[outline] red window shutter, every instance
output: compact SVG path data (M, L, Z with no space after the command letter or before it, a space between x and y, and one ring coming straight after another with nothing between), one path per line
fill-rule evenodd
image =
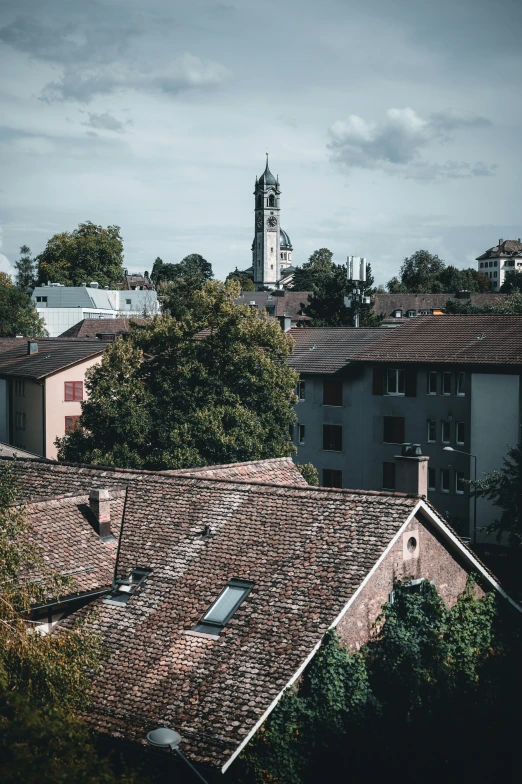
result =
M81 382L73 382L74 384L74 400L77 401L82 401L83 399L83 382L79 381Z
M70 401L74 400L74 382L65 382L65 401Z
M384 372L383 368L379 367L374 367L373 372L373 395L384 395Z
M416 396L416 387L417 377L416 368L412 367L407 367L405 371L405 396Z

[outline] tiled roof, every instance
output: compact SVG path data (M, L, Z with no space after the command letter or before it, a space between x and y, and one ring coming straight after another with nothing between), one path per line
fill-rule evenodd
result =
M316 327L318 328L293 328L289 332L295 342L294 353L288 358L288 364L300 373L335 373L350 362L355 353L376 341L385 340L389 331L377 328L368 329Z
M74 578L75 586L74 595L102 589L110 586L112 581L123 512L125 491L113 490L111 494L110 508L112 541L103 541L98 534L96 520L90 510L87 495L54 498L26 504L24 508L26 518L32 529L34 538L43 551L43 557L47 566L63 575L69 575Z
M386 338L365 347L352 357L353 361L388 362L394 361L402 363L413 362L421 362L496 365L522 365L522 315L442 315L437 317L429 316L422 316L409 320L399 328L382 330Z
M0 457L6 457L11 458L15 457L22 458L36 458L41 459L47 461L47 459L35 454L11 445L0 442Z
M374 298L373 309L374 314L385 313L388 317L396 310L408 311L413 309L418 314L420 310L444 309L449 299L455 299L463 304L469 302L473 305L479 306L490 305L498 305L504 301L507 295L498 293L472 293L469 298L461 298L455 297L454 293L428 294L397 294L377 293Z
M522 243L519 238L518 240L499 240L498 245L491 248L477 258L478 261L492 258L518 256L522 256Z
M239 463L225 464L217 466L207 466L196 468L190 468L178 470L164 471L162 473L171 475L192 476L199 478L217 478L246 481L269 482L273 484L290 484L307 486L307 483L293 462L289 457L271 459Z
M21 341L19 345L0 354L0 376L20 376L28 378L44 378L75 364L103 353L106 345L98 340L94 342L51 339L36 339L40 350L33 354L27 354L27 340Z
M164 724L182 733L184 753L196 761L220 767L228 760L314 649L416 506L419 499L399 494L255 484L171 476L167 481L151 480L147 487L132 486L128 491L117 574L141 567L153 569L141 591L123 607L97 602L84 611L88 627L101 632L107 656L93 684L94 701L87 720L96 731L141 742L148 730ZM218 637L187 635L230 579L237 578L252 582L253 589ZM201 533L208 524L212 535L202 540Z
M96 340L96 335L100 333L113 334L117 335L130 330L131 323L145 323L144 319L112 318L105 319L83 319L60 335L59 338L78 338Z
M304 292L284 291L281 296L276 293L266 292L243 292L235 301L236 304L249 304L255 301L257 308L266 308L270 313L273 309L273 316L278 317L286 316L295 322L309 321L309 317L302 314L302 305L307 305L309 292Z

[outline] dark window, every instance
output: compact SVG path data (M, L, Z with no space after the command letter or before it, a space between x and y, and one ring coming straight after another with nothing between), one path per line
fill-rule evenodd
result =
M253 583L235 579L230 581L210 607L196 626L194 630L200 632L204 632L212 634L218 634L248 595L252 587Z
M74 416L66 416L65 419L65 431L66 433L72 431L76 428L78 421L80 417L81 416L78 415Z
M436 489L436 469L434 468L429 468L428 471L428 490L433 491L437 490Z
M436 420L428 420L427 423L428 427L428 431L427 438L428 442L436 442Z
M304 444L305 440L305 425L303 424L299 424L299 444Z
M299 400L305 400L305 398L306 386L304 381L300 381L298 385L298 396Z
M427 378L427 390L428 394L433 394L431 395L437 394L437 371L429 371Z
M405 395L405 371L402 369L390 368L387 370L386 381L386 393L389 395Z
M323 425L323 449L329 451L335 451L342 452L342 426L338 425Z
M451 439L451 423L448 421L442 421L441 426L441 439L443 443L450 443Z
M465 476L464 472L458 470L455 474L455 490L457 494L464 494L465 488L464 482Z
M329 487L342 488L342 471L338 470L330 469L323 469L323 487Z
M394 462L383 462L383 488L393 490L395 489L395 467L396 467Z
M83 401L83 382L79 381L64 382L64 401Z
M270 195L268 201L268 206L270 207L274 207L275 205L275 200L273 195Z
M457 395L461 395L461 396L465 395L465 373L463 372L458 372L457 375Z
M442 395L451 395L451 372L442 372Z
M289 424L289 440L293 441L294 435L294 424Z
M385 417L383 419L383 441L386 443L391 443L402 444L405 440L405 421L404 417Z
M15 394L16 396L25 397L25 380L23 379L15 379Z
M464 428L464 422L457 422L456 425L456 443L459 444L464 444L465 439L464 436L465 431Z
M151 569L146 569L136 568L130 572L128 577L121 578L116 580L113 585L113 589L111 593L107 598L102 601L106 604L126 605L132 595L139 591L152 571Z
M440 472L441 492L449 492L450 486L450 477L448 469L441 469Z
M323 405L332 406L343 406L343 384L342 380L336 380L323 380Z
M384 395L384 382L385 370L381 367L375 367L373 370L373 395Z

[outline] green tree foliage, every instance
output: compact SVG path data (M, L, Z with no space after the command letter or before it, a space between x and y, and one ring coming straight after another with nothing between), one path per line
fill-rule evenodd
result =
M277 323L247 306L235 306L234 299L239 293L238 282L207 281L189 300L190 308L179 318L164 316L156 318L151 324L133 328L129 341L118 340L106 349L101 365L90 370L86 381L89 397L82 407L81 428L58 442L60 458L80 462L160 469L235 462L289 455L296 450L288 439L289 425L295 421L294 404L298 375L286 365L286 357L292 352L292 339L283 333Z
M319 486L319 477L317 469L312 463L308 463L304 464L297 464L296 466L299 471L309 485L315 486Z
M16 280L16 285L23 290L27 289L33 282L35 275L35 263L32 257L30 248L26 245L22 245L20 248L20 256L19 260L15 262L15 267L17 271Z
M482 306L473 305L470 300L460 300L452 298L447 301L445 307L445 312L452 314L488 314L517 315L522 314L522 292L516 291L512 294L508 295L497 305L480 305Z
M404 260L398 277L394 277L387 283L387 288L390 293L455 293L462 290L468 290L475 293L490 291L489 277L471 268L462 270L452 266L446 266L443 260L425 250L419 250Z
M326 248L321 248L313 253L308 260L301 267L297 266L294 274L292 286L293 290L298 291L315 291L317 286L319 286L323 277L332 275L334 265L332 261L333 256L333 252Z
M123 265L123 246L119 227L115 226L102 227L89 222L80 224L74 231L56 234L48 241L45 250L37 257L38 267L38 283L55 282L70 286L80 286L95 280L101 285L114 289L123 281L124 274Z
M289 690L247 748L236 773L236 781L282 784L311 784L318 781L349 781L355 784L379 780L411 782L511 780L511 765L515 763L512 746L520 731L522 723L517 710L511 710L514 695L519 694L522 682L519 664L521 642L519 613L508 606L499 607L493 594L477 599L471 581L452 609L445 605L432 584L426 582L416 594L402 584L395 585L393 603L385 604L372 640L357 653L341 645L334 632L329 632L298 686Z
M2 275L0 282L0 337L7 337L19 335L31 337L41 337L47 335L43 319L39 317L33 302L27 293L19 288L13 286L11 279L6 275Z
M227 276L226 281L230 280L234 280L238 281L240 285L241 291L255 291L253 277L248 274L244 271L241 271L236 267L234 271Z
M503 468L499 471L495 471L476 481L471 480L471 485L476 496L485 498L493 502L501 511L500 516L486 529L488 533L496 533L499 540L506 536L510 547L515 548L520 558L522 551L522 446L518 446L509 448L507 457L503 459Z
M505 293L510 294L517 292L522 292L522 273L515 270L510 270L506 272L504 282L500 289L501 293Z
M159 256L155 260L151 274L151 280L157 285L163 283L173 283L177 282L181 279L190 280L194 287L200 287L204 282L213 278L212 265L199 254L190 254L177 264L169 263L165 263Z

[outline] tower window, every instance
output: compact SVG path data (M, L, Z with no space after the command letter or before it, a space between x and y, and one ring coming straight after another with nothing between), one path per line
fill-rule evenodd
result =
M268 201L268 206L270 207L274 207L275 205L275 200L273 195L270 195Z

